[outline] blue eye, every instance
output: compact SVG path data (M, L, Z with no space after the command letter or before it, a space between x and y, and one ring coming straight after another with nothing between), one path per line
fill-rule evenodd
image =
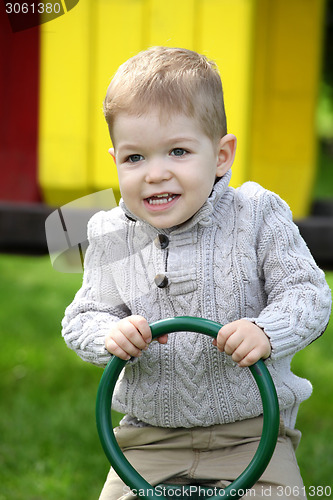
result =
M141 161L143 158L143 156L139 154L132 154L134 155L130 155L127 159L127 161L131 163L135 163Z
M174 156L180 157L185 155L188 152L185 149L181 148L174 148L171 152L170 154Z

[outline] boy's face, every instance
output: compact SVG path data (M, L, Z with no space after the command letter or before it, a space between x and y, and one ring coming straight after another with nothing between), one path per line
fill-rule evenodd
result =
M181 224L193 216L202 206L210 195L216 176L222 176L231 166L235 152L236 138L230 134L215 143L204 134L195 120L182 114L173 115L167 120L160 121L159 113L149 112L142 116L135 116L123 113L116 117L113 127L113 135L114 149L109 150L117 165L121 195L126 205L131 212L157 228L168 228Z

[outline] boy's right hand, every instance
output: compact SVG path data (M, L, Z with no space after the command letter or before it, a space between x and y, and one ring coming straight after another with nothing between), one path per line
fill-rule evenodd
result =
M141 356L141 351L147 349L152 339L151 330L147 321L144 317L137 315L132 315L117 322L112 328L110 332L105 339L105 345L107 350L112 354L124 360L129 360L132 356L137 357ZM167 335L164 335L158 338L158 341L164 345L167 341Z

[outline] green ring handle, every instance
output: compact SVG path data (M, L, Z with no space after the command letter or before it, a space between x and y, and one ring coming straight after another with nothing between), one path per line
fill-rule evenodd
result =
M209 500L217 500L230 498L238 500L246 489L250 489L260 478L267 466L273 454L277 440L280 421L278 399L273 381L263 361L261 360L249 367L259 389L263 407L263 426L261 439L255 454L247 468L228 486L216 496ZM132 467L123 454L114 436L111 415L111 405L113 392L118 378L123 368L127 362L114 356L110 360L103 373L98 389L96 404L96 417L97 427L101 443L105 453L112 466L122 480L133 490L140 492L140 498L148 500L158 500L162 499L160 492L156 493L153 487ZM176 332L196 332L205 334L215 338L222 325L216 322L206 319L187 316L168 318L150 324L153 339L165 334Z

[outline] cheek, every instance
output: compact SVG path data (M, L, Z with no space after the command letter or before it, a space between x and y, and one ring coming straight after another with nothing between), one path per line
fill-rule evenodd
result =
M198 193L199 197L205 196L209 196L215 182L216 174L211 168L207 167L207 169L201 167L197 169L197 170L192 176L189 180L189 185L191 186L192 190Z
M120 189L121 190L123 197L125 194L125 196L132 193L133 191L133 187L134 189L136 184L137 183L133 182L133 176L129 175L127 174L129 173L119 173L118 171L118 177Z

